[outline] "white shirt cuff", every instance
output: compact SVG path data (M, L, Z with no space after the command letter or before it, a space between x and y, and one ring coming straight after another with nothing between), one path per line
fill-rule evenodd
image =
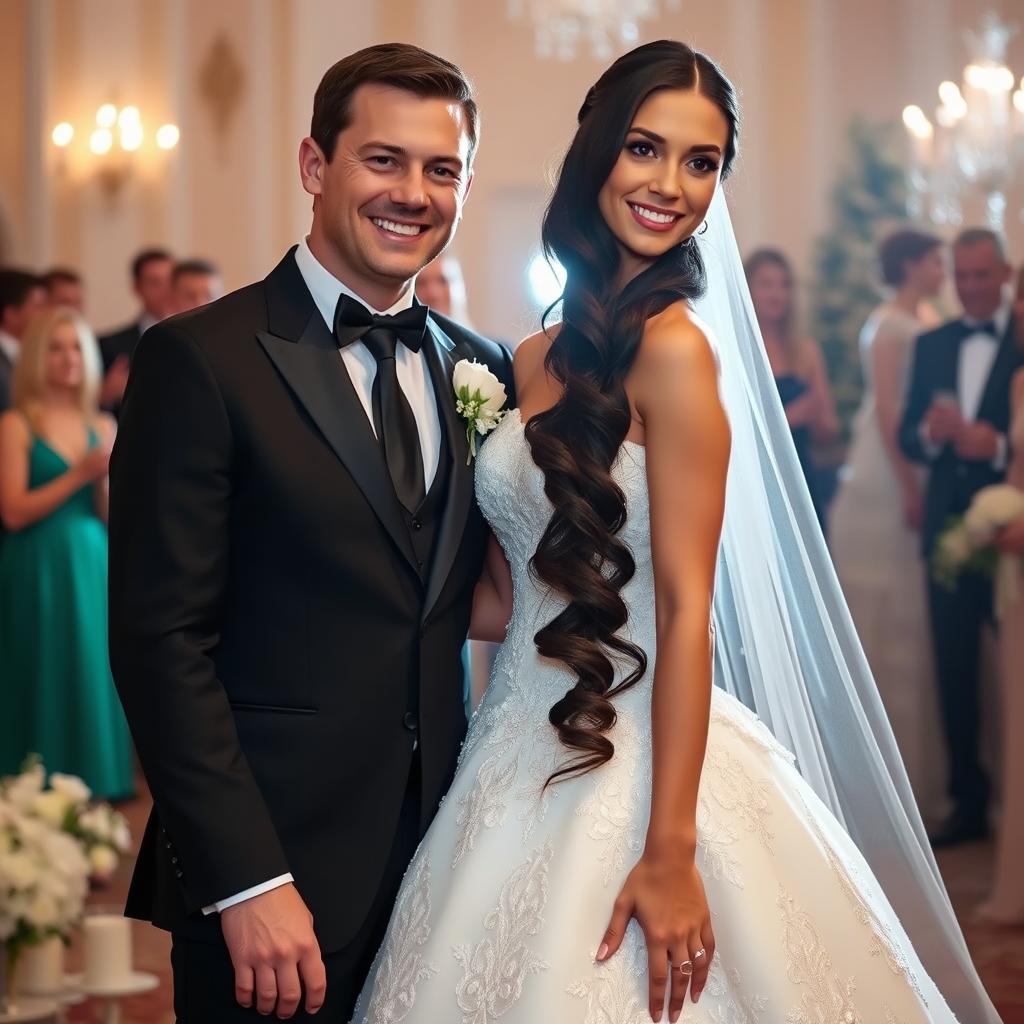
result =
M928 435L926 423L922 421L919 427L918 436L924 452L927 458L932 459L936 458L941 452L941 446L932 441Z
M203 915L209 915L216 913L220 913L231 907L294 881L293 876L289 873L276 877L223 900L218 901L214 904L203 908Z
M1008 464L1008 441L1005 435L1000 434L997 440L997 452L992 461L992 468L998 472L1005 470Z

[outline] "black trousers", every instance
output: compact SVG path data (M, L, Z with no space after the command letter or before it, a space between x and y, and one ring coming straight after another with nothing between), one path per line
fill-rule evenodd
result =
M323 1024L349 1024L354 1005L386 930L401 880L418 844L420 812L420 776L418 756L410 774L393 847L377 895L364 923L353 940L343 950L323 955L327 978L326 1000L317 1015L306 1014L303 1002L290 1021ZM236 1002L234 992L234 970L226 945L222 942L201 942L174 935L171 954L174 983L174 1010L178 1024L251 1024L257 1021L276 1020L276 1016L262 1017L254 1007L244 1009Z
M956 813L975 819L986 817L990 785L979 758L980 719L981 715L979 671L982 630L992 615L992 583L979 573L971 572L963 574L952 592L929 581L928 594L931 630L945 739L949 757L949 794L953 799Z

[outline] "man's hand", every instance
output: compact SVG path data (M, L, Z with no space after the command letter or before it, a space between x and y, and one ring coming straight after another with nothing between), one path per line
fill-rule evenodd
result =
M120 403L123 399L129 374L130 364L128 356L123 354L116 357L103 379L100 394L100 405L105 408L110 408Z
M932 403L925 416L925 428L928 439L935 445L944 445L956 439L965 425L959 410L953 403L946 400L939 400Z
M229 908L221 913L222 931L234 966L236 1000L243 1008L252 1006L255 991L255 1004L259 1014L268 1015L275 1012L279 1019L289 1019L298 1007L304 986L306 994L305 1007L309 1014L317 1013L325 1001L326 973L313 927L313 918L294 885L289 883Z
M990 425L983 422L964 424L955 441L955 451L961 458L978 461L990 462L997 456L1000 434Z

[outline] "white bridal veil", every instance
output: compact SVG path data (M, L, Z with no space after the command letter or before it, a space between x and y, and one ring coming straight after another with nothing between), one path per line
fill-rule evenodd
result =
M707 294L694 305L716 338L721 365L721 389L733 436L714 614L717 637L715 683L748 705L795 755L802 775L845 827L872 868L931 977L963 1024L998 1024L999 1018L977 976L933 857L888 720L846 606L808 494L755 319L723 190L719 188L707 216L708 230L696 238L709 275Z

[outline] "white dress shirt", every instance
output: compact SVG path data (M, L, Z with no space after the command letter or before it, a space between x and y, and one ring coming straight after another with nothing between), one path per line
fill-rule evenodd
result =
M425 475L425 486L428 491L438 470L441 430L436 398L423 349L416 353L399 343L396 350L396 367L399 384L412 409L418 428ZM346 294L360 302L374 313L394 314L413 306L413 288L387 310L377 310L336 278L320 264L303 238L299 243L295 255L297 266L328 329L333 332L335 310L341 294ZM372 403L372 388L377 370L376 360L363 342L358 341L341 349L341 356L373 430ZM247 900L294 881L292 874L283 874L203 909L204 915L220 912Z
M20 350L20 345L18 339L3 330L0 330L0 351L5 355L12 366L17 362Z
M436 399L423 349L416 353L399 343L396 350L396 368L399 384L411 407L418 429L425 476L425 489L429 490L437 471L440 452L441 429ZM296 263L320 313L329 329L333 331L335 310L342 293L352 297L376 314L395 314L412 306L414 295L412 286L389 310L377 310L323 267L309 249L307 240L302 238L295 253ZM341 356L372 427L372 388L377 370L376 360L361 340L341 349Z
M971 423L976 420L984 392L1002 340L1007 328L1010 314L1009 308L1004 303L992 318L997 333L996 337L987 332L975 332L969 335L961 342L958 365L958 394L963 418ZM964 322L969 329L979 322L965 317Z
M961 415L966 422L975 422L993 366L1008 325L1011 309L1005 302L990 319L996 330L995 336L985 331L976 331L966 336L960 344L957 369L957 394ZM1008 450L1006 436L999 435L996 455L991 464L997 471L1006 467ZM926 426L922 422L920 434L926 452L932 457L938 456L942 446L933 442L927 434ZM967 329L990 321L977 321L964 316L963 321Z

